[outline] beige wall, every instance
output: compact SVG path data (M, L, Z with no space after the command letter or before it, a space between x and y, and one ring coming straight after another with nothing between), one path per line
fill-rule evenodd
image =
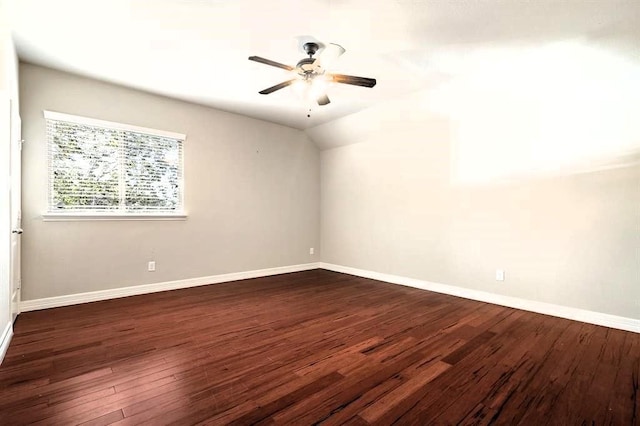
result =
M516 108L507 143L501 146L476 135L460 116L435 115L428 111L419 93L306 131L326 149L320 154L304 134L296 130L82 78L23 63L21 70L23 134L27 142L24 153L24 179L23 300L133 285L317 261L321 228L322 261L331 263L622 316L640 319L640 167L636 161L620 162L613 157L585 163L587 167L563 167L543 173L524 173L514 179L468 181L474 173L459 174L464 146L491 146L478 160L486 162L478 171L492 170L487 158L498 158L496 165L509 164L509 153L521 155L516 132L531 133L540 123L532 123ZM187 222L42 222L41 215L46 207L46 154L43 109L186 133L185 164ZM146 272L146 262L152 259L157 261L157 273ZM495 269L506 269L506 281L495 281ZM500 125L487 116L483 124L488 130ZM308 256L308 247L316 247L316 256ZM500 118L510 111L500 110Z
M455 178L462 121L432 116L416 99L407 99L387 107L360 113L360 117L351 116L347 120L371 123L373 129L367 134L360 134L361 143L326 150L321 153L321 212L322 258L324 262L413 278L632 318L640 318L640 167L637 162L604 162L614 168L594 167L556 170L552 173L526 173L516 179L486 180L480 183L461 183ZM339 122L326 124L311 133L330 134L332 125L341 130ZM495 280L495 269L506 269L506 281ZM510 157L497 149L490 155L507 162ZM512 150L517 151L518 139L511 139ZM470 141L481 146L485 141L477 138Z
M301 131L200 106L136 91L28 64L20 64L21 110L25 143L23 155L23 300L34 299L136 285L319 261L319 151ZM44 222L41 216L46 210L47 194L47 162L45 128L43 109L187 134L185 145L185 205L189 216L186 221L122 221ZM149 259L157 262L157 272L146 272ZM309 247L316 247L316 255L309 255Z

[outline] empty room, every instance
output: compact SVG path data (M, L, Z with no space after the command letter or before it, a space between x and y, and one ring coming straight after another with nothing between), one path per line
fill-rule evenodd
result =
M471 425L640 425L640 1L634 0L0 0L0 425L278 424L295 425Z

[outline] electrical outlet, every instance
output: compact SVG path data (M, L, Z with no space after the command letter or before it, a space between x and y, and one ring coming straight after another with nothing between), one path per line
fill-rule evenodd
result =
M309 250L309 254L312 255L314 254L314 249L312 246Z
M148 271L151 272L155 271L156 269L156 262L154 261L149 261L148 264Z
M499 281L504 281L505 279L505 271L500 269L497 269L496 272L496 280Z

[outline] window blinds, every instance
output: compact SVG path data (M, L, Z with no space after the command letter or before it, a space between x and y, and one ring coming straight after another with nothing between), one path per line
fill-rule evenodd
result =
M65 115L60 119L61 114L51 113L46 116L49 164L49 212L59 212L82 211L86 212L143 213L182 212L183 137L132 130L130 126L111 123Z

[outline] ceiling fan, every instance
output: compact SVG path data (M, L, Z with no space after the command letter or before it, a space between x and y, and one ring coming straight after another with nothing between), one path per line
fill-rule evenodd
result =
M328 70L335 60L346 51L341 45L331 43L326 47L318 42L306 42L303 46L304 51L310 56L308 58L304 58L297 63L295 67L287 65L281 63L257 56L251 56L247 59L291 71L298 75L294 78L283 82L263 90L258 93L265 95L269 94L300 81L311 85L320 86L322 90L315 90L318 105L328 105L330 101L326 93L326 84L332 82L371 88L376 85L376 80L372 78L360 77L348 75L328 73ZM312 57L322 48L322 51L317 58Z

